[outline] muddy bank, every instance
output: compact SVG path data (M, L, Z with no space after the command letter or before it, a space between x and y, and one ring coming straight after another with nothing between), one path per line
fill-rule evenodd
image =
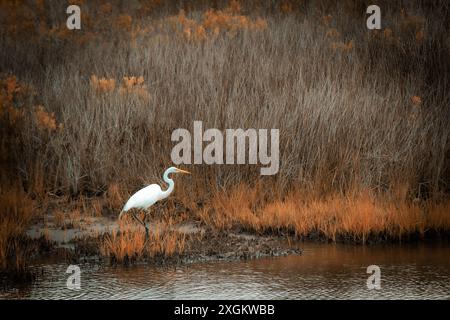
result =
M288 230L267 230L262 233L257 233L237 227L230 230L217 230L194 219L188 219L169 225L170 229L183 236L184 245L182 250L169 255L161 253L147 253L136 255L131 255L118 259L114 256L104 254L101 250L101 246L106 237L124 232L116 219L106 216L83 218L73 221L59 221L49 214L44 221L36 221L21 240L24 247L30 248L27 260L27 265L35 265L37 261L46 261L50 258L54 261L65 261L75 264L85 262L92 262L101 264L124 265L143 263L151 265L174 265L213 261L226 261L243 260L293 255L302 255L302 242L335 242L359 245L363 241L358 241L354 237L338 234L335 239L330 239L319 231L300 237ZM423 234L412 234L407 237L393 238L386 234L368 234L363 244L372 245L382 243L394 243L441 238L449 239L449 233L439 233L430 231ZM4 271L0 278L17 281L21 280L28 281L32 280L34 276L25 272L22 275L19 273L9 274ZM157 232L162 221L154 220L149 223L151 233ZM142 226L132 223L127 226L133 231L142 231ZM145 247L153 245L146 242Z
M56 223L53 217L49 216L46 222L40 221L33 225L27 232L27 241L31 243L36 242L44 249L34 250L34 255L47 256L51 255L69 259L74 262L88 260L97 260L102 263L123 264L129 264L141 261L150 264L177 264L219 260L257 259L257 258L283 256L302 253L301 249L303 241L322 242L333 242L353 244L371 244L408 242L441 238L449 239L450 232L439 233L434 231L429 231L423 234L415 233L403 238L394 238L386 234L368 234L363 241L349 235L337 234L335 239L331 239L319 231L313 232L305 236L298 236L288 230L283 232L279 230L267 230L262 233L257 233L237 227L226 231L220 231L194 220L188 219L170 226L176 232L184 235L185 246L181 252L170 255L158 254L150 255L130 256L120 261L114 258L102 255L100 245L107 235L118 234L122 232L117 220L109 217L91 217L87 220L79 220L75 225L70 221L63 223ZM160 221L154 221L149 223L150 233L157 232ZM139 224L132 224L127 227L135 231L143 230Z
M123 260L118 260L113 256L105 256L101 251L101 244L105 238L116 232L121 233L116 228L116 223L112 220L101 226L101 232L97 228L101 223L94 223L77 228L63 229L57 226L41 225L34 225L25 236L18 240L22 248L27 248L26 264L19 271L13 268L0 271L0 290L19 284L32 283L42 272L40 265L45 265L49 263L64 263L76 264L88 262L101 265L127 265L142 264L158 266L172 266L214 261L230 261L256 259L266 257L275 257L291 255L300 255L302 251L299 244L282 237L256 235L242 232L220 232L207 228L199 226L194 222L189 222L174 226L178 232L185 234L185 246L182 252L169 255L162 254L131 256L126 256ZM145 246L152 246L150 242Z
M301 246L297 243L290 243L285 239L277 237L260 236L245 234L218 232L209 229L203 232L201 240L195 234L187 235L186 242L186 248L182 253L178 253L168 256L162 254L150 255L145 254L139 257L127 257L122 261L118 261L113 257L105 257L101 256L98 245L102 238L85 238L72 241L73 248L65 255L73 261L88 261L93 259L112 264L130 264L140 262L157 265L178 264L187 264L199 262L216 261L227 261L256 259L266 257L274 257L291 255L295 254L298 255L302 253Z
M123 264L130 264L140 262L157 265L195 263L196 262L250 259L256 259L264 257L270 257L285 256L295 254L301 254L302 250L299 242L280 236L254 234L240 230L226 231L218 231L194 221L186 221L169 227L183 236L185 243L183 250L172 255L157 254L153 255L143 254L139 256L129 256L119 262L116 258L102 255L100 245L105 238L112 234L122 232L116 220L105 217L93 218L87 223L80 222L75 229L72 225L54 225L51 218L45 223L37 223L28 230L27 235L29 241L42 241L46 238L47 248L41 256L57 256L72 262L91 261L96 261L100 263ZM150 233L157 232L157 222L149 224ZM128 226L133 230L138 231L143 228L138 224Z

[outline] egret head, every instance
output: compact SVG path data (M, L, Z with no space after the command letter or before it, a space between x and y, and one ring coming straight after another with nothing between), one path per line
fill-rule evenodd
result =
M190 172L174 167L169 167L171 168L168 168L166 172L169 174L170 173L179 173L190 174Z

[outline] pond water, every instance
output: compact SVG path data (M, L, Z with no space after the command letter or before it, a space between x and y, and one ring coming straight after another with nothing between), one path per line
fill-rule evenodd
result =
M152 267L143 265L127 267L114 267L90 263L80 264L81 276L81 290L71 290L67 288L66 282L70 274L66 273L69 263L50 263L40 266L44 270L32 285L3 288L0 292L0 299L202 299L450 299L450 244L446 243L378 246L359 246L328 244L313 244L305 243L303 255L245 261L197 263L173 267ZM380 267L381 275L380 290L368 289L367 280L370 275L366 272L369 265L376 265Z

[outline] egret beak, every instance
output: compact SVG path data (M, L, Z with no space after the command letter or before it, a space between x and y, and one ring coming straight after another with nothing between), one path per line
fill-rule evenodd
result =
M192 174L190 172L180 169L177 168L177 173Z

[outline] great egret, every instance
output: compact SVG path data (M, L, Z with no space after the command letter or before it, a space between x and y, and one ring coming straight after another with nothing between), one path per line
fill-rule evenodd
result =
M132 195L126 203L123 208L119 215L119 219L121 219L123 215L131 209L135 208L145 210L157 202L168 197L172 193L174 189L174 182L170 177L169 179L169 174L174 173L179 173L190 174L190 172L176 168L177 167L170 167L165 171L163 175L163 179L169 186L167 190L163 191L158 184L152 184L145 187L141 189ZM148 227L143 220L139 219L133 211L131 214L133 218L145 227L146 235L147 240L149 231Z

